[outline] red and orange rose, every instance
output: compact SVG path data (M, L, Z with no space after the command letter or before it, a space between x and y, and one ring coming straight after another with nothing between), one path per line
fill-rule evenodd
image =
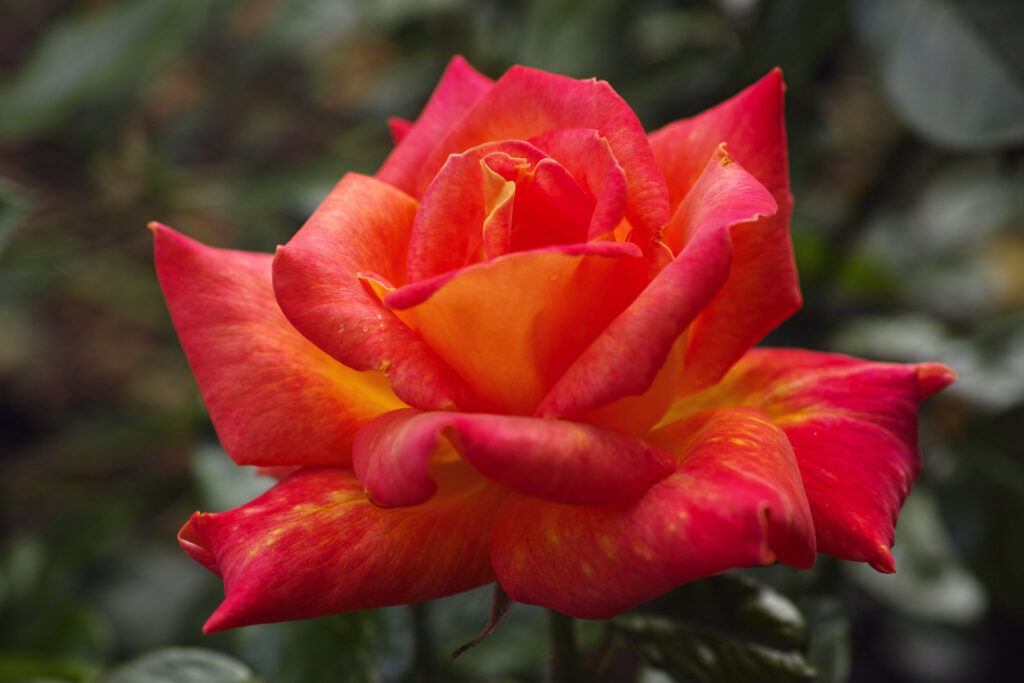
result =
M392 121L397 145L376 176L346 175L296 235L274 255L212 249L154 223L157 270L172 317L222 443L236 463L277 469L283 480L258 499L230 512L196 513L179 533L187 553L224 579L227 598L206 624L206 631L435 598L497 581L512 599L587 618L609 617L685 582L731 568L778 562L808 568L819 551L889 571L895 517L918 470L917 403L952 382L953 372L939 364L893 365L800 350L750 349L801 305L788 229L790 208L781 75L777 70L715 109L646 135L633 112L604 81L581 81L517 66L493 82L456 57L417 122Z

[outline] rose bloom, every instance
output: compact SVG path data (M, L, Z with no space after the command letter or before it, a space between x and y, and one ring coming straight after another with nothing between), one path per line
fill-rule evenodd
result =
M942 364L895 365L802 350L750 348L802 303L788 230L791 208L783 111L783 80L778 69L718 107L647 135L631 109L605 81L573 79L518 66L492 82L456 57L416 122L391 120L396 146L375 176L346 175L293 238L273 255L210 248L154 222L156 267L170 313L223 446L237 464L266 468L281 480L268 492L234 511L194 514L178 535L184 550L223 580L227 597L205 625L207 631L427 600L497 581L510 598L582 618L605 619L689 581L734 568L778 562L806 569L820 552L892 572L893 522L919 468L916 404L954 380Z

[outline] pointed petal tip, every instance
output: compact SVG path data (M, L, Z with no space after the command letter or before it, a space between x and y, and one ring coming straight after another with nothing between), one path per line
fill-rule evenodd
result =
M203 635L207 635L243 626L251 625L237 618L233 611L230 601L226 599L208 619L204 624L202 628Z
M957 373L952 369L941 363L921 363L916 366L917 371L918 393L919 399L923 400L935 394L949 386L957 379Z
M414 510L381 510L368 502L358 481L348 468L304 468L252 502L230 511L193 516L191 527L219 560L223 570L225 598L202 627L205 634L257 624L305 619L365 609L423 601L468 590L494 580L487 554L487 530L494 510L502 498L492 486L453 487L442 497Z
M294 620L299 617L281 614L273 603L273 599L268 599L258 591L228 591L226 597L203 625L202 632L206 635L248 626ZM322 612L311 617L323 616Z
M398 116L391 116L386 119L387 126L392 137L393 143L396 145L401 143L401 142L414 126L413 122Z
M157 250L157 258L159 263L159 245L169 248L181 250L193 251L207 246L190 237L164 224L157 221L150 221L146 227L153 235L154 245Z
M888 574L892 574L896 572L896 567L895 562L888 545L880 543L877 547L877 554L872 558L868 559L868 564L878 572Z
M196 511L180 530L177 537L180 545L191 558L211 572L219 577L222 575L216 559L202 535L197 528L197 524L202 518L204 514Z

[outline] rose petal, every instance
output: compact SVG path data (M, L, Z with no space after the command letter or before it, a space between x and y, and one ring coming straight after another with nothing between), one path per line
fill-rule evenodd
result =
M588 238L588 229L595 206L595 202L564 167L554 159L544 158L528 174L522 174L516 182L516 194L512 233L508 251L522 251L556 245L586 242Z
M637 435L646 434L654 424L658 423L676 399L686 337L685 333L673 346L665 362L646 391L638 395L626 395L593 409L572 414L572 420L586 423L605 428Z
M414 182L426 157L436 145L466 113L471 107L493 87L493 81L477 72L460 56L454 56L448 65L425 108L410 130L402 137L375 177L419 198L425 186L416 191ZM439 163L434 171L441 167Z
M782 432L755 410L722 410L660 431L654 441L681 459L677 472L653 486L635 503L599 506L562 505L522 495L509 496L499 510L490 534L491 559L500 584L515 601L547 606L574 617L603 620L689 581L733 568L771 563L777 559L804 568L814 563L814 528L791 449Z
M653 484L676 470L673 457L639 438L579 423L514 416L401 410L379 416L361 430L354 445L355 472L374 501L385 506L414 506L432 497L436 487L429 470L442 434L476 470L497 483L531 495L563 503L598 504L635 500Z
M897 514L921 466L917 442L917 402L952 382L956 374L941 364L901 365L869 362L843 356L799 350L755 349L746 354L716 387L680 400L672 409L669 416L690 414L716 406L743 405L758 407L784 430L794 449L814 516L819 551L844 559L866 561L878 570L890 572L895 569L890 552Z
M448 158L443 167L426 191L412 227L407 258L408 275L411 283L431 278L476 262L483 244L484 222L495 209L506 204L511 210L515 186L483 163L493 155L502 155L506 158L518 160L520 164L534 165L546 156L533 145L520 141L505 141L485 144ZM509 210L506 222L511 222L512 214ZM512 188L503 194L508 184Z
M482 402L482 411L526 415L532 414L540 400L569 365L633 299L646 283L646 266L635 244L602 241L562 246L533 251L513 253L395 291L384 298L386 305L403 309L403 316L435 352L462 376Z
M351 447L356 430L374 415L403 406L380 372L358 372L338 363L298 333L278 308L271 287L271 255L209 248L157 223L153 223L156 268L171 316L215 427L225 449L238 464L268 466L313 465L350 465Z
M554 245L585 242L595 203L566 169L532 144L521 141L500 141L477 146L462 154L451 155L424 194L411 234L407 262L409 280L414 283L436 277L487 258L492 259L512 251L523 251Z
M252 624L309 618L361 609L416 602L464 591L493 580L486 547L487 529L503 493L467 472L461 481L446 482L433 500L415 508L384 509L369 503L351 470L339 468L312 468L298 472L248 504L225 513L195 513L178 535L182 547L197 561L224 579L226 598L203 628L208 633Z
M395 145L399 145L413 127L414 123L400 117L393 116L387 118L387 124Z
M500 160L507 162L523 161L500 155L490 155L483 160L481 171L484 177L485 193L484 216L480 233L483 254L474 261L496 258L509 252L512 248L512 240L517 201L518 189L516 182L507 180L491 166Z
M587 193L596 200L588 230L587 240L601 239L611 234L623 219L627 205L627 183L625 173L612 152L607 140L599 135L596 130L576 129L568 129L549 132L531 139L532 143L545 152L567 169Z
M727 156L723 145L713 156L697 184L677 210L677 218L688 236L686 247L569 367L537 409L537 415L543 417L574 415L594 409L624 396L642 394L650 387L677 340L725 282L731 260L729 228L739 222L773 212L776 208L774 200L760 183ZM660 415L652 415L650 425L658 421Z
M273 266L274 289L279 305L293 325L316 345L346 365L359 370L384 369L397 395L411 405L426 409L473 406L475 399L467 385L365 286L359 275L400 283L405 282L405 252L417 204L405 194L376 179L348 173L288 244L278 249Z
M733 261L727 281L716 297L695 321L690 333L683 384L686 391L693 391L709 386L719 379L742 354L800 307L801 299L789 231L792 202L789 186L783 101L784 85L778 68L731 99L691 119L678 121L651 134L650 141L667 181L671 205L674 211L697 181L706 162L720 143L727 142L729 154L770 191L779 206L777 214L731 228ZM680 232L671 228L665 234L666 242L677 254L684 243Z
M433 149L420 168L415 190L420 194L424 191L450 154L462 152L485 142L515 139L525 140L559 129L594 129L604 138L627 176L629 202L626 218L646 237L639 243L647 250L647 241L658 235L669 219L668 202L663 174L657 165L642 127L632 110L614 91L607 82L592 80L581 81L516 65L499 79L493 86Z

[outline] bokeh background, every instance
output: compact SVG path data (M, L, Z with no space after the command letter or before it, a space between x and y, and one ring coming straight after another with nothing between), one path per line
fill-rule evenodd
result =
M224 679L296 682L428 680L432 666L435 680L544 680L548 652L541 611L519 606L498 634L451 665L445 654L476 634L491 602L487 589L413 609L402 607L202 637L199 626L221 598L220 583L179 551L174 534L194 509L227 510L269 485L231 464L217 443L158 290L145 223L156 218L208 244L264 251L288 240L337 179L347 171L374 172L390 148L385 116L415 117L453 52L494 78L515 62L575 76L605 78L633 106L648 130L699 112L781 65L788 83L787 116L795 209L792 228L806 305L766 343L845 352L881 360L946 362L959 372L960 382L925 406L921 424L926 467L900 518L894 576L824 558L809 573L777 568L750 573L799 605L811 628L806 654L824 681L1005 681L1020 667L1024 625L1024 109L1024 4L1014 0L727 0L692 2L657 0L246 0L0 0L0 580L0 680L83 681L157 647L195 646L226 654ZM601 641L600 624L585 624L583 646ZM96 679L136 681L122 671ZM668 680L653 668L641 680Z

